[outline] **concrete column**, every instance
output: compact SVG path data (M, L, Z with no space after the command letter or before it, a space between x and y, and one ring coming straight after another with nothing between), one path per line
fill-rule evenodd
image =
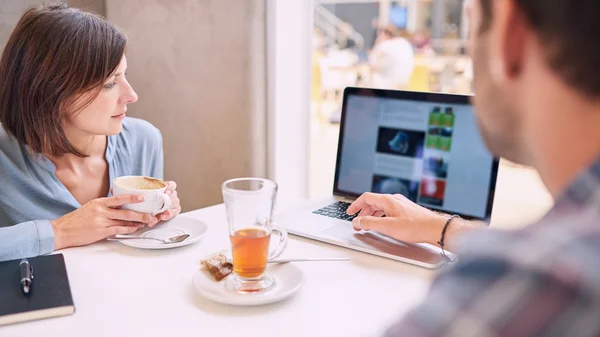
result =
M219 185L224 181L232 177L252 176L267 177L266 6L265 0L179 0L175 1L153 0L68 0L69 5L100 14L124 30L129 36L128 57L128 78L140 97L138 102L130 106L129 115L148 120L161 130L164 139L165 161L165 179L178 181L178 191L185 211L223 202ZM26 8L44 0L0 0L0 46L4 46L14 27Z
M107 19L125 30L130 40L128 48L128 78L139 96L139 101L130 107L129 114L149 121L161 130L164 138L165 162L165 178L176 180L184 211L222 202L221 183L229 178L248 176L267 176L266 147L266 9L264 0L179 0L175 1L153 0L106 0Z
M407 0L407 31L410 33L414 33L417 31L419 16L419 3L418 5L419 0Z
M42 2L39 0L0 0L0 47L2 51L14 28L26 9L31 6L36 5Z
M67 0L67 2L70 6L79 8L86 11L95 13L102 16L106 16L106 5L105 0Z
M390 19L391 4L391 0L382 0L380 1L379 14L379 24L384 27L388 25L390 22L389 17Z
M444 34L444 26L446 23L446 11L445 4L444 0L433 0L432 17L432 39L442 39Z

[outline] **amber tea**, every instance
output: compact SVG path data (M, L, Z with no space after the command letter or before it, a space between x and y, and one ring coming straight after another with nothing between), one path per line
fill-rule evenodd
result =
M234 272L239 276L243 278L250 279L258 277L262 275L266 268L269 254L270 234L264 230L259 228L248 228L235 231L233 235L230 235L232 249Z

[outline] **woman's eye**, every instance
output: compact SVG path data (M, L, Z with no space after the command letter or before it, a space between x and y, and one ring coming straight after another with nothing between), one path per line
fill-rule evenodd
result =
M117 83L115 82L114 82L104 85L104 88L108 90L112 89L115 85L116 86Z

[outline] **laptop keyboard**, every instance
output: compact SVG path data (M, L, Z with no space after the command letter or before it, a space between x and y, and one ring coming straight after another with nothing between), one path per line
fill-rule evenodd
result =
M314 214L316 214L338 219L349 221L352 221L357 215L348 215L346 212L348 208L351 204L346 202L336 202L326 207L313 211Z

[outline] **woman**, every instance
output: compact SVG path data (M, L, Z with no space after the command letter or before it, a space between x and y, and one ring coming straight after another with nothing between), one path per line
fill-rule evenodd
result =
M137 196L108 197L112 178L127 175L143 175L163 178L162 137L158 129L144 121L126 117L127 105L136 102L138 97L126 79L127 60L125 56L126 36L100 17L71 8L63 3L29 9L19 21L6 46L0 62L0 137L0 226L10 226L0 228L0 260L39 255L68 247L86 245L116 234L132 233L146 225L150 226L178 215L181 209L174 182L169 182L168 194L172 197L172 208L156 217L120 209L121 205L140 201Z

